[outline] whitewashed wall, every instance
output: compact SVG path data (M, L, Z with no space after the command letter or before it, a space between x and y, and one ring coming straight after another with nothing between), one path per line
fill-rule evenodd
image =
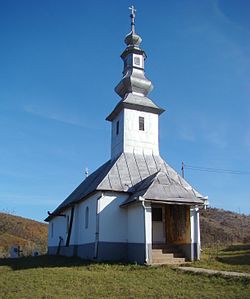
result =
M159 155L158 129L158 120L159 118L157 114L147 112L139 111L128 109L124 109L124 152L133 152L141 154L141 153L148 154L152 154ZM143 131L139 130L139 116L144 117L144 126L145 130Z
M98 192L80 203L75 205L74 217L71 234L70 245L80 245L94 243L95 241L97 226L96 216L98 199L99 201L99 205L98 209L99 217L99 242L115 242L144 243L145 236L144 223L146 223L146 237L147 243L151 243L151 212L150 207L146 209L145 219L144 216L144 209L141 202L136 205L132 205L127 208L121 208L119 204L123 203L129 195L121 193L115 194L108 192L102 193ZM56 217L51 220L49 224L49 246L57 246L59 241L60 236L64 239L62 245L65 245L67 236L67 216L71 217L71 208L63 212L66 216L66 217ZM89 217L88 228L85 227L86 208L89 207ZM51 233L52 222L54 227L53 238Z
M134 152L140 154L150 154L159 155L158 127L159 118L157 114L146 112L128 109L123 109L118 115L112 122L111 154L112 158L115 158L123 152L127 152L131 153ZM144 131L139 130L139 117L144 117ZM116 134L116 124L119 120L119 135Z
M85 244L90 243L95 241L96 223L96 208L97 198L100 197L100 191L84 201L80 203L75 205L74 215L72 228L71 232L70 245ZM58 246L59 241L59 237L63 237L63 243L60 245L65 245L67 237L67 215L70 222L71 212L71 208L70 208L60 214L65 214L66 217L59 216L55 217L49 222L48 239L48 246ZM88 228L85 227L85 223L86 207L90 208L89 209L89 217ZM52 224L53 226L53 237L52 234Z
M48 237L48 246L58 246L59 241L59 237L62 237L63 239L62 245L65 245L67 237L67 225L66 220L67 222L67 217L68 215L70 218L70 214L71 210L69 209L68 209L60 214L64 214L66 217L60 216L55 217L49 222ZM53 227L53 237L52 234L52 225Z
M124 111L122 110L118 115L112 122L111 135L111 157L114 158L118 156L122 153L124 146ZM119 133L117 136L116 131L116 125L118 120L119 122Z
M127 208L128 214L128 242L131 243L144 243L145 238L144 235L145 234L144 229L144 210L141 203L140 203L136 205L132 205Z
M96 224L96 208L97 200L100 196L101 194L102 193L98 192L97 193L91 196L87 199L80 203L79 202L78 209L78 219L79 220L75 219L75 226L72 227L72 230L77 230L78 237L74 239L78 242L74 244L76 244L82 245L80 244L86 244L95 242ZM85 214L87 206L89 209L89 219L88 228L85 228Z
M118 194L109 193L105 192L102 198L100 198L99 213L99 241L104 242L127 242L127 211L125 208L121 208L120 205L122 203L127 199L128 195L122 193Z

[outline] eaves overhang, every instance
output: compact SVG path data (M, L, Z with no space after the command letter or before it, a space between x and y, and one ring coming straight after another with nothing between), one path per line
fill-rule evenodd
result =
M144 200L145 202L149 202L153 204L157 204L172 205L178 205L195 206L201 206L201 207L205 205L204 202L203 202L199 200L195 201L192 199L171 198L170 198L169 199L163 200L145 199ZM139 198L128 201L126 201L120 205L121 208L126 207L134 204L140 202Z
M139 111L148 112L160 115L161 114L166 110L159 107L154 107L148 106L132 103L128 103L121 100L116 106L114 109L106 118L107 121L113 121L120 111L125 108Z
M131 53L141 55L143 55L144 59L148 58L147 57L147 56L144 50L142 50L142 49L131 46L128 47L124 50L120 56L122 59L126 59L124 58Z

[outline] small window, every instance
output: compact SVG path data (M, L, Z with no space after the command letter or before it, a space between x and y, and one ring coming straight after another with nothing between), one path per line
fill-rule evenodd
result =
M69 217L67 214L66 221L66 233L68 233L69 229Z
M54 223L52 221L51 226L51 238L53 238L54 234Z
M85 212L85 229L87 229L89 224L89 207L86 207Z
M162 221L163 217L162 216L162 208L152 208L152 221Z
M144 117L139 117L139 130L144 131Z
M119 133L119 121L117 121L116 124L116 135L120 134Z
M140 57L134 57L134 64L140 66Z

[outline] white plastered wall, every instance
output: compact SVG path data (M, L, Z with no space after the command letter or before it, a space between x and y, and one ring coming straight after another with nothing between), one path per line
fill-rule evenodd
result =
M159 155L158 125L159 120L159 116L153 113L134 110L126 108L122 110L112 122L111 154L111 157L114 158L118 156L123 152L143 154L153 155ZM139 130L139 117L144 117L144 130ZM119 122L119 134L116 133L116 126L118 120Z
M78 205L78 221L75 217L75 222L76 226L75 228L73 224L72 231L76 230L77 232L77 240L78 240L76 244L81 245L95 242L96 224L96 210L97 200L100 196L101 194L102 193L98 192L96 193L85 200ZM87 206L89 210L89 216L88 227L86 228L85 224L86 210Z
M124 111L122 110L116 117L112 122L111 137L111 157L114 158L118 156L122 153L124 146ZM117 135L116 129L117 123L119 120L119 132Z
M97 198L101 196L99 191L79 204L75 204L74 215L71 233L70 245L78 245L91 243L95 241L96 223L96 208ZM52 219L49 223L48 238L48 246L58 246L59 241L59 237L63 238L62 246L66 245L67 233L67 215L70 222L71 212L71 208L70 208L60 213L66 216L57 216ZM89 210L89 216L88 227L86 228L85 224L86 210L87 206ZM53 237L52 234L52 224L53 226Z
M117 193L105 192L99 200L99 242L127 242L127 210L119 206L127 199L128 195L121 193Z
M67 237L67 216L70 217L70 209L67 209L60 214L66 216L57 216L52 219L49 223L48 234L48 246L50 247L54 246L58 246L60 237L63 238L61 245L65 245ZM53 230L52 228L53 225Z
M144 221L144 210L141 202L140 204L131 205L127 208L128 214L128 243L144 243L145 238Z
M159 155L158 129L158 120L159 118L157 114L146 112L128 109L124 109L124 152L134 152L140 154L150 154ZM139 117L144 117L144 131L139 129Z

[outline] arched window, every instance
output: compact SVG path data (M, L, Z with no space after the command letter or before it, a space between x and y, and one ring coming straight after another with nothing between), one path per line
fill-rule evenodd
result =
M70 232L69 231L69 215L67 215L66 218L66 233Z
M119 119L116 123L116 135L120 134L119 133Z
M89 224L89 207L87 206L85 210L85 229L87 229Z
M51 238L55 237L54 236L54 224L55 223L51 222Z

